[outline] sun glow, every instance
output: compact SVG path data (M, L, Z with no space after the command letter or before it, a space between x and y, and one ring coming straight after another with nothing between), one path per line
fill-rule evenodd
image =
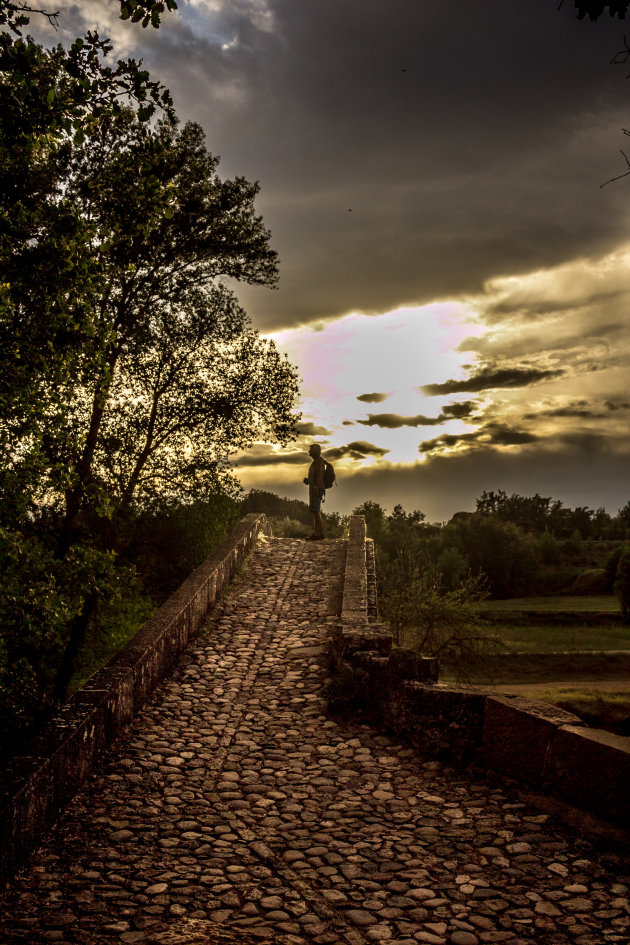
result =
M418 418L424 416L434 421L448 398L427 396L421 392L422 385L464 375L466 356L457 350L462 339L477 333L472 309L457 302L441 302L423 306L401 308L379 315L366 315L356 312L334 321L307 325L276 333L271 336L282 351L299 367L302 380L302 418L330 431L321 441L331 449L356 441L370 444L377 437L379 450L360 458L350 456L341 461L353 466L379 463L410 463L418 460L418 444L428 433L433 424L424 425ZM413 426L400 422L394 427L377 419L381 414L398 416L415 422ZM357 399L371 391L381 395L373 402ZM461 420L448 420L453 431L466 429Z

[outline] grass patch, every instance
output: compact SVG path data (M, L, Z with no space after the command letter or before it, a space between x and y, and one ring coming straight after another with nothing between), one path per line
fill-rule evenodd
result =
M585 624L577 623L562 624L539 622L513 622L506 620L493 620L491 626L502 645L512 652L528 654L537 654L564 652L581 652L588 651L599 652L607 650L630 650L630 627L617 623ZM500 652L500 646L496 646L493 651Z
M495 655L489 655L485 658L483 669L475 673L470 681L480 685L527 684L535 684L549 682L579 681L596 682L607 679L619 679L630 675L630 652L610 655L595 652L591 653L556 653L542 654L538 653L526 654L519 653ZM455 669L444 663L440 669L440 680L451 680L455 678Z
M574 689L570 687L559 687L544 690L536 694L536 698L553 704L575 714L591 727L603 729L624 736L630 736L630 693L619 691L602 691L595 687L586 691Z
M618 599L613 595L593 595L589 596L568 596L536 597L501 600L486 600L479 603L480 610L492 612L565 612L574 613L578 612L593 613L619 613L620 609Z

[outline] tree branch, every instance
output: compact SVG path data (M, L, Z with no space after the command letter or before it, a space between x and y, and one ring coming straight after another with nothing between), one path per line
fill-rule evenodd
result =
M628 170L622 174L612 178L606 181L600 185L600 189L608 184L624 178L630 175L630 160L624 151L620 148L620 152L623 156L626 162ZM624 134L630 134L627 130L624 129Z

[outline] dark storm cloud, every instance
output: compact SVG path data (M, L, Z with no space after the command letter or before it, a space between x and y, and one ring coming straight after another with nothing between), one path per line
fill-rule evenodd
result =
M473 445L480 444L485 448L489 446L498 446L521 445L534 443L541 439L538 435L525 431L514 429L506 425L490 422L476 431L460 434L444 434L433 439L422 442L419 446L419 452L425 454L434 453L465 444Z
M569 308L575 312L594 308L598 311L603 306L619 301L627 300L629 293L628 289L614 288L611 290L573 297L568 293L554 295L542 298L537 294L518 291L506 298L484 307L484 317L487 322L505 321L515 317L528 321L536 318L565 313ZM601 326L600 330L604 333L616 326Z
M368 414L368 419L354 421L357 423L368 426L375 426L386 429L397 429L403 427L434 426L452 419L462 419L470 417L477 405L474 401L468 401L456 404L445 405L438 417L428 417L424 415L407 416L392 413Z
M603 404L607 409L611 411L626 410L630 409L630 402L619 402L607 401Z
M614 352L619 345L624 344L628 336L628 317L620 322L598 324L593 330L589 325L574 321L568 306L565 318L559 318L555 324L537 332L524 330L499 338L489 335L485 337L467 338L457 348L463 352L473 352L485 360L499 356L509 359L534 358L541 355L545 357L552 355L575 360L586 360L595 347L604 347L607 352L606 364L611 365L615 357ZM595 320L602 313L595 312L591 317Z
M595 24L577 20L570 3L557 12L554 0L468 2L457 0L451 5L405 0L362 0L360 5L329 0L298 3L293 0L218 0L210 5L184 6L157 31L143 31L129 23L116 25L115 35L140 48L130 50L172 89L180 116L198 120L207 131L210 150L222 156L221 173L261 180L259 204L282 261L279 292L244 287L239 293L259 328L279 327L351 311L374 312L480 290L486 280L501 273L525 272L575 257L606 252L626 231L624 203L613 186L600 190L598 185L618 172L616 155L627 108L624 68L607 65L623 40L622 26L606 17ZM70 24L90 26L106 5L87 1L66 16Z
M553 440L525 445L514 451L501 451L490 445L446 455L434 454L415 464L398 466L385 460L360 469L352 476L343 480L343 486L327 495L327 509L347 513L367 499L375 500L390 510L399 502L406 510L419 509L425 513L430 521L446 521L458 510L475 510L475 499L484 491L503 489L508 493L549 495L569 506L603 507L614 514L629 500L628 469L630 459L629 446L602 439L594 453L591 439L571 443ZM297 483L283 485L283 495L303 498L303 487ZM593 481L598 482L598 493L593 494Z
M501 388L520 388L532 385L544 380L561 376L564 372L560 370L541 369L525 367L514 367L505 369L485 368L465 380L449 380L443 383L423 385L420 389L426 395L431 396L440 394L466 392L479 392Z
M443 420L450 419L464 419L471 416L478 407L478 403L474 401L465 401L463 402L446 405L442 408L441 417Z
M389 395L388 393L384 393L372 392L374 393L369 393L358 395L356 399L362 402L371 403L379 403L384 401Z
M350 458L358 460L371 456L382 457L390 451L379 447L364 441L354 441L346 446L332 448L323 452L324 457L330 461L345 458Z
M523 420L536 420L546 418L554 419L561 418L604 419L609 417L613 413L630 409L630 402L620 402L606 401L602 403L580 400L558 407L548 407L536 412L529 412L523 415Z
M231 462L238 467L249 467L273 465L304 465L310 462L307 451L284 451L276 452L269 446L259 445L252 448L245 453L232 457Z
M589 406L585 403L581 406L577 405L562 407L523 414L523 419L528 420L532 420L546 418L583 418L587 419L600 418L606 416L606 413Z
M430 418L423 415L411 416L404 416L391 413L384 413L382 414L369 414L367 420L356 420L357 423L368 426L377 426L381 428L392 429L396 429L406 426L410 427L429 426L437 424L441 422L441 418Z
M321 426L316 425L312 422L299 422L296 426L296 430L299 434L307 436L325 436L329 435L331 431Z

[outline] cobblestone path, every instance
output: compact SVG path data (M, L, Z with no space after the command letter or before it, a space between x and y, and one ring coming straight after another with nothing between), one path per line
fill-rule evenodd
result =
M35 857L0 900L0 942L124 943L176 941L182 945L223 940L206 936L214 923L237 932L231 942L372 943L475 945L482 943L599 945L630 942L627 863L610 852L602 861L595 847L519 802L506 788L420 758L407 747L360 724L339 724L326 716L321 690L326 671L321 651L328 619L338 612L345 552L344 542L307 543L275 538L262 544L176 672L114 747L104 768L89 780Z

